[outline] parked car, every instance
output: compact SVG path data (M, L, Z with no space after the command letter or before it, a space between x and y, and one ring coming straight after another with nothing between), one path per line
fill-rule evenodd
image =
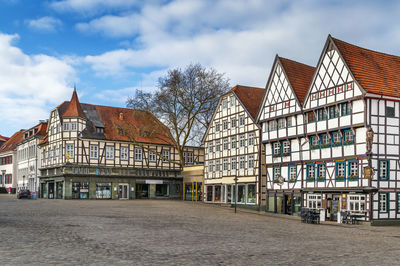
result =
M24 198L30 199L31 198L31 194L30 190L20 190L17 195L18 200L19 199Z

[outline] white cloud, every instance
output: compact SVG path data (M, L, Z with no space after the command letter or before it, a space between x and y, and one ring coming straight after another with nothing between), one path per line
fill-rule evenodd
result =
M17 35L0 34L0 67L0 93L2 96L0 100L2 128L7 128L9 132L0 132L3 135L9 135L21 128L28 128L34 125L40 119L47 119L49 114L49 110L70 97L72 89L67 86L73 78L75 74L74 69L68 64L62 60L57 58L41 54L35 55L27 55L20 49L12 44L18 39Z
M59 19L52 17L47 16L34 20L29 20L27 21L27 25L32 29L42 31L52 32L56 30L56 28L62 25L61 19L60 21Z
M192 62L199 62L206 66L212 66L221 72L225 72L231 80L232 85L239 83L244 85L265 86L275 54L312 65L316 64L328 34L343 40L370 48L386 52L395 51L400 44L400 38L393 38L400 30L399 25L395 23L400 9L398 4L389 2L386 6L373 2L350 2L346 1L334 3L315 1L263 1L259 0L245 1L232 1L228 0L214 1L186 0L174 0L165 4L157 5L145 5L138 11L116 15L100 17L88 22L78 24L81 30L96 32L112 37L121 37L132 36L136 44L130 48L113 50L99 55L87 55L84 60L99 74L110 77L122 72L143 67L165 68L182 67Z

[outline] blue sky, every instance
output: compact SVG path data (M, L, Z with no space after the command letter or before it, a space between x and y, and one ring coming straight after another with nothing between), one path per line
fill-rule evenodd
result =
M39 119L47 119L50 110L71 97L73 85L76 85L81 102L125 107L126 98L138 88L151 91L156 87L158 78L164 75L169 68L183 67L193 62L198 62L226 74L232 86L236 84L265 87L275 54L311 65L316 65L328 34L348 42L379 51L400 55L400 25L398 17L400 6L396 1L320 1L316 0L276 1L250 0L246 1L216 0L48 0L0 0L0 107L0 135L10 136L17 130L35 125Z

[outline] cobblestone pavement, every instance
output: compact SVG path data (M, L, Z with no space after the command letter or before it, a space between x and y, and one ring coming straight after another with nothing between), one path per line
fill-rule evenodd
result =
M130 201L18 200L10 195L0 195L0 265L21 265L25 264L40 265L62 264L67 265L258 265L293 264L297 265L324 264L369 265L398 264L400 260L400 227L374 227L357 225L339 226L302 224L299 220L281 218L242 212L234 214L232 209L188 202L140 200Z

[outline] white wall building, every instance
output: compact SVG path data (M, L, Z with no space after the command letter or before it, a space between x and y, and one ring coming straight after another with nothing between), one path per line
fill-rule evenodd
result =
M39 182L38 175L39 177L40 159L40 149L38 146L39 142L43 139L46 134L47 122L40 122L39 124L30 129L25 131L23 135L23 140L17 144L17 190L28 189L32 192L39 192Z
M238 204L255 205L259 204L266 198L261 193L261 180L265 180L261 166L264 157L263 152L263 147L260 143L260 129L254 120L265 89L248 87L238 85L233 88L227 93L221 97L210 124L207 130L203 140L205 144L205 175L204 180L205 188L205 196L204 201L210 203L234 203L236 196ZM237 192L235 189L235 178L237 178Z

